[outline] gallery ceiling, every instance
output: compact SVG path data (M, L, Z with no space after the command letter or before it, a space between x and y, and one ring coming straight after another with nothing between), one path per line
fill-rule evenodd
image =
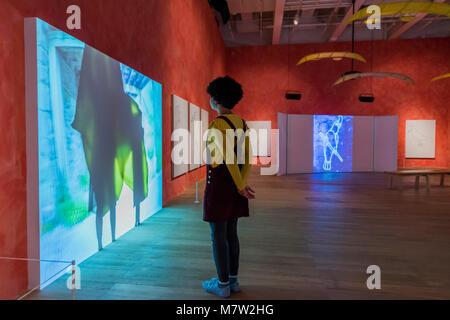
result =
M351 17L352 9L352 0L228 0L231 17L227 24L220 26L221 32L227 46L241 46L298 43L311 43L335 41L351 41L351 24L346 24L347 19ZM450 18L442 15L419 14L410 18L410 21L402 21L398 15L392 16L382 16L380 30L369 30L362 19L355 22L355 41L417 38L444 37L450 37ZM397 0L355 0L355 12L373 4L400 2L406 2ZM435 2L450 3L450 0L435 0ZM299 21L296 25L293 20Z

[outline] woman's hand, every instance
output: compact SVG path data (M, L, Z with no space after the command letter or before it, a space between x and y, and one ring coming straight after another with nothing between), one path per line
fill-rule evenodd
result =
M244 197L248 199L255 199L255 192L251 187L247 186L245 188L239 191L239 194Z

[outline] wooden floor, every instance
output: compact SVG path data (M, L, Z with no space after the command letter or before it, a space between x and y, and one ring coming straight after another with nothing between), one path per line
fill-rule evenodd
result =
M232 295L231 299L450 299L450 186L439 187L439 178L431 178L432 190L414 189L414 178L406 179L403 191L387 189L388 177L382 174L365 173L292 175L280 177L259 175L259 168L254 168L250 181L257 192L257 199L251 202L251 217L239 220L241 251L240 281L243 292ZM77 290L76 299L217 299L201 289L201 282L215 275L210 244L209 226L202 219L202 206L194 204L194 187L169 203L167 207L149 219L140 227L134 229L80 265L82 275L81 290ZM66 275L31 299L71 299L70 291L65 288ZM381 290L368 290L366 286L366 267L377 264L381 269ZM204 181L198 188L203 191Z

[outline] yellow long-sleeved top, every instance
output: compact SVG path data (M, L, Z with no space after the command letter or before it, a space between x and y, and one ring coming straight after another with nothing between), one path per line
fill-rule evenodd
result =
M236 186L239 191L246 187L248 175L250 171L252 157L249 136L244 134L243 121L239 116L233 114L225 114L224 116L228 118L232 122L236 129L237 145L239 161L234 152L235 137L232 131L226 131L232 129L225 120L218 118L211 122L208 128L207 147L212 161L210 162L212 167L214 168L225 162L225 163ZM239 169L239 164L243 165Z

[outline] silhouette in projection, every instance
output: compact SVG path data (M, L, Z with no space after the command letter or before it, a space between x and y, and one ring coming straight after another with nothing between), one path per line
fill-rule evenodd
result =
M136 209L136 226L140 224L140 203L148 196L148 168L143 137L142 114L136 102L124 92L120 63L108 57L91 47L87 46L84 51L80 77L75 118L71 126L81 134L86 161L90 176L89 207L91 213L96 205L96 222L98 245L99 250L103 249L102 238L103 217L109 210L111 226L112 240L115 241L116 214L116 203L125 182L133 191L134 205Z

